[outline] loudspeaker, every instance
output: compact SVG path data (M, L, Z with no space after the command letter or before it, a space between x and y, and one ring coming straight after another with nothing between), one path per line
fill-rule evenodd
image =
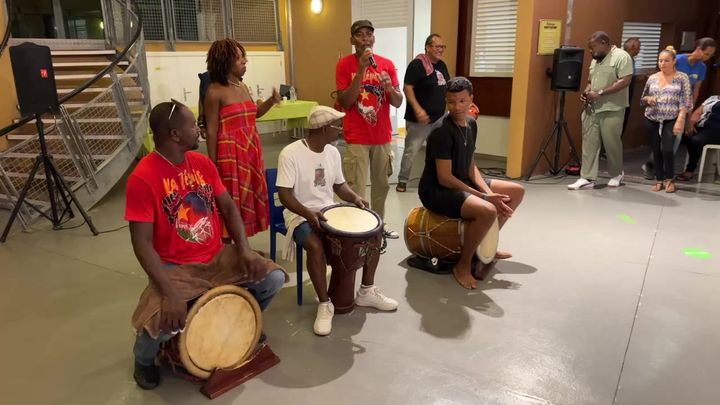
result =
M582 71L584 54L585 50L581 48L573 47L563 47L555 49L553 57L553 65L551 79L551 89L556 91L560 90L569 91L578 91L581 84Z
M10 47L10 57L20 109L23 116L59 111L56 85L50 49L46 46L42 46L28 42L19 45Z

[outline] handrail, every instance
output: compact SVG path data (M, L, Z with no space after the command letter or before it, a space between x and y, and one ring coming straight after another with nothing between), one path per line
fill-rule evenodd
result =
M142 18L140 13L136 12L137 19L138 23L136 32L135 32L131 41L119 55L107 66L101 71L82 85L58 100L58 104L62 104L69 100L101 79L121 61L138 40L142 32ZM35 119L35 115L30 115L20 119L17 123L8 126L0 130L0 136L5 136L5 135ZM132 5L134 10L137 11L137 9L134 1L128 0Z
M12 4L12 0L7 0L5 4L6 4L7 18L7 23L6 30L3 37L2 41L0 41L0 55L1 57L4 50L5 50L8 44L10 37L11 25L13 21Z

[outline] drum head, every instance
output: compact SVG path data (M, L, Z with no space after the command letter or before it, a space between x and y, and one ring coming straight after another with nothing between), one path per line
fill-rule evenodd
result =
M366 209L362 209L350 204L337 204L325 208L321 211L327 220L327 222L320 222L324 229L330 233L349 236L361 236L371 234L377 231L380 227L382 223L378 215L373 211Z
M499 224L497 218L496 218L485 236L476 250L476 254L482 263L487 264L491 263L495 258L499 240Z
M230 369L239 367L253 351L259 339L262 327L260 308L252 295L246 289L232 285L227 285L212 289L197 300L188 313L185 330L180 336L180 356L183 364L190 373L201 378L208 378L215 368Z

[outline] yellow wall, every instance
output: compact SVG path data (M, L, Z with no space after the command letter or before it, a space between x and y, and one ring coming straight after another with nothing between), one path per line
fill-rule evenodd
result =
M459 0L432 0L431 23L431 32L441 35L447 47L443 57L443 59L448 68L450 75L454 77L456 73L457 45L458 33L458 24Z
M338 1L334 2L326 1L322 12L317 16L310 11L310 0L292 0L293 39L295 70L295 85L298 90L298 98L316 101L323 105L334 106L334 101L330 94L335 90L335 68L339 57L348 55L351 49L350 37L351 13L351 1Z
M0 128L3 128L11 124L13 119L19 118L19 113L16 107L17 101L9 54L9 49L6 48L0 57L0 88L4 89L4 96L0 98ZM0 39L4 36L6 27L5 24L5 0L0 0ZM8 145L6 135L0 138L0 150L6 149Z

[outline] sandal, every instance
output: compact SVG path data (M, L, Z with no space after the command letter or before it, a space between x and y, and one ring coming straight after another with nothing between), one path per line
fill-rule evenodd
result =
M654 192L658 192L663 190L664 188L664 184L661 182L656 182L656 184L650 189Z
M397 186L396 187L396 191L399 192L406 192L406 183L402 182L398 182Z
M665 182L665 192L668 193L673 193L676 191L676 187L674 182L672 180L668 180L666 181Z
M690 174L683 173L675 176L675 180L680 181L691 181L693 177L694 173L688 173Z

